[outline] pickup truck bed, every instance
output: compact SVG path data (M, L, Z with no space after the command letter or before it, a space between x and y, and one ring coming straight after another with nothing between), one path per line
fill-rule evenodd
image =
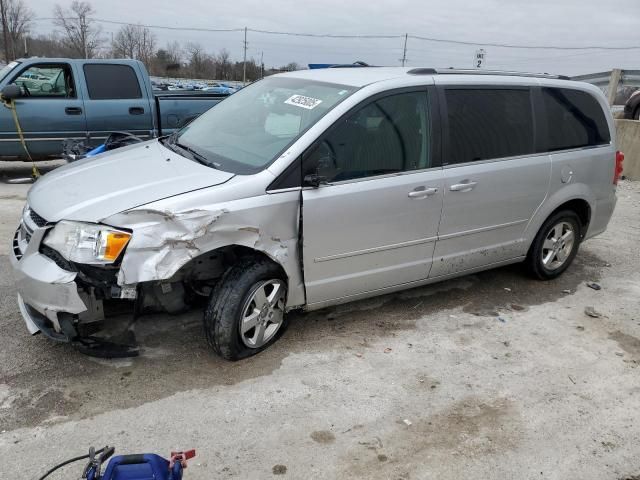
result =
M55 58L31 58L16 60L0 71L0 91L7 85L15 84L20 86L22 95L14 100L19 119L31 156L37 161L61 156L63 139L85 140L88 145L96 146L102 143L111 132L118 131L128 132L145 139L167 134L184 125L226 97L226 95L202 93L170 93L154 94L149 76L144 65L138 60L87 60ZM8 108L0 106L0 160L23 160L27 158L19 138L11 112Z

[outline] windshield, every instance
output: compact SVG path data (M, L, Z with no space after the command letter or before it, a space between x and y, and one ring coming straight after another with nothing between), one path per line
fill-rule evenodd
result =
M0 80L1 80L11 71L20 64L18 63L20 62L13 61L5 66L1 69L0 70Z
M172 137L168 143L181 147L198 156L198 160L213 167L239 174L251 174L262 170L325 114L355 91L355 87L282 77L271 77L257 82L235 93L202 115Z

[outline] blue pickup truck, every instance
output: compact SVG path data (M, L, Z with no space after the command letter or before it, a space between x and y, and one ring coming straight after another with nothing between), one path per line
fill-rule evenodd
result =
M164 135L184 125L223 99L226 95L199 93L175 93L158 94L154 91L144 64L136 60L74 59L52 58L29 58L13 61L0 70L0 90L5 98L11 93L28 149L34 161L61 157L62 143L66 139L84 140L88 146L98 146L114 131L128 132L144 139ZM0 105L0 160L23 160L27 158L10 109Z

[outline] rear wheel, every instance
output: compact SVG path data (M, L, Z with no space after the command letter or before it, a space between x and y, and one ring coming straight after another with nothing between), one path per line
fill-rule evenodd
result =
M250 257L242 260L227 270L211 294L204 318L204 324L208 342L216 353L228 360L238 360L256 354L271 345L282 333L286 325L284 313L287 291L287 285L281 270L277 265L263 258Z
M577 254L581 238L581 223L577 214L570 210L564 210L553 215L544 223L533 242L526 261L529 270L537 279L546 280L556 278L568 268Z

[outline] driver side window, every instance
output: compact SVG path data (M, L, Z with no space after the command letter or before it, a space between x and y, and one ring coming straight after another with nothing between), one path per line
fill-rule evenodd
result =
M41 64L31 66L23 71L13 80L13 84L20 86L23 98L75 98L76 96L72 72L70 66L66 64Z
M303 176L313 174L320 176L324 182L335 182L413 170L418 170L430 167L427 92L410 92L389 95L369 103L335 124L327 135L303 158Z

